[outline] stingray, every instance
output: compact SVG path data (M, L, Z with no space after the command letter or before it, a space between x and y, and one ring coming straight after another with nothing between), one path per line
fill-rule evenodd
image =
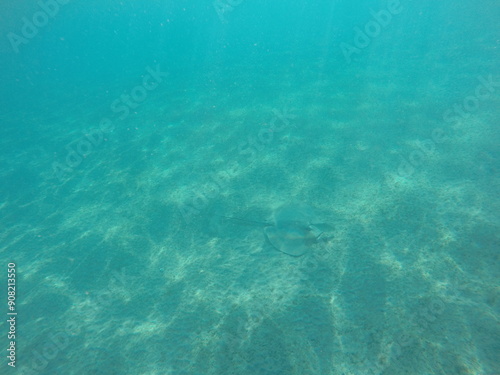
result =
M263 226L263 232L268 242L277 250L290 256L299 257L307 253L318 242L327 240L324 232L332 228L329 224L323 223L317 219L314 209L307 205L303 204L286 204L276 209L273 213L269 221L256 221L233 217L229 217L225 216L226 219L234 220L250 224L259 225Z

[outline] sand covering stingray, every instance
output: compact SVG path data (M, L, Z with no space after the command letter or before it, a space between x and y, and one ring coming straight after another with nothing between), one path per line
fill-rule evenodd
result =
M314 209L307 205L303 204L288 204L279 207L273 213L270 222L261 222L231 217L226 218L264 226L264 234L271 245L277 250L286 254L297 257L301 256L308 252L312 246L320 241L327 240L323 234L325 230L332 229L331 225L319 222L316 217Z

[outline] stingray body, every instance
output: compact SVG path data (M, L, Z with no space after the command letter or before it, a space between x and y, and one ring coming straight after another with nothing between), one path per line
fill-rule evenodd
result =
M229 219L235 220L249 224L260 225L264 227L264 234L268 242L277 250L288 255L298 257L307 253L313 245L324 239L323 233L323 229L331 227L327 224L317 222L314 210L309 206L302 204L288 204L279 207L274 211L270 220L265 222L262 222L231 217L225 217Z

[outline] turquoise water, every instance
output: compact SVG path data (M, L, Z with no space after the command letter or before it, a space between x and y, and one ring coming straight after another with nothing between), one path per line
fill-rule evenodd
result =
M161 2L43 0L2 4L0 52L0 270L2 311L0 343L4 354L0 374L269 375L500 375L499 203L500 35L500 4L494 0L450 2L410 1L282 1L236 0ZM9 359L7 277L10 262L16 265L16 294L15 359Z

